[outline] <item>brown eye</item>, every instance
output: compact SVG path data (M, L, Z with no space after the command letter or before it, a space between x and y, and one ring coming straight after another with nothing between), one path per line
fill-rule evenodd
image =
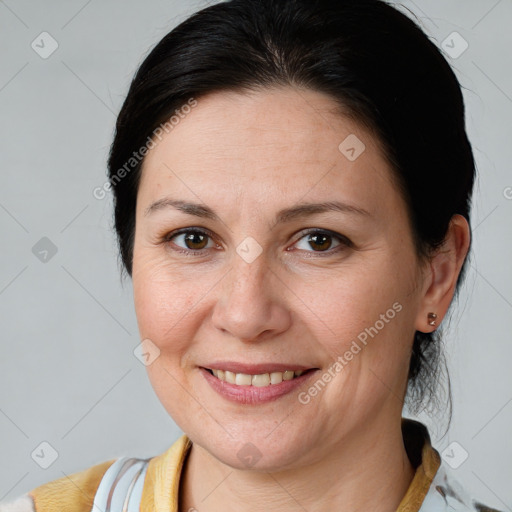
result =
M192 232L185 235L184 238L185 243L189 249L197 250L204 249L207 244L207 236L202 233Z
M322 251L329 249L332 243L332 238L330 235L320 234L310 234L309 237L308 242L312 248L317 248Z
M213 247L214 245L210 235L201 230L193 229L188 229L173 233L172 233L165 238L166 242L171 242L181 249L185 252L192 252L201 251L205 249ZM209 240L213 243L209 246L208 246Z
M346 246L350 246L351 242L344 236L328 232L327 231L315 230L305 234L296 244L297 245L303 244L301 248L300 246L297 248L310 252L335 252L336 249L340 249ZM333 244L335 244L333 251L328 251L333 248Z

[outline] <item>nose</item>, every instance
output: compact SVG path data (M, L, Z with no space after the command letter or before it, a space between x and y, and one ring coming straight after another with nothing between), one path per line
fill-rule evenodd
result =
M212 320L214 327L245 343L252 343L274 337L287 330L291 324L291 313L287 305L287 298L291 293L279 278L270 268L262 253L258 258L249 263L235 254L232 266L220 284L218 291L217 300L213 309Z

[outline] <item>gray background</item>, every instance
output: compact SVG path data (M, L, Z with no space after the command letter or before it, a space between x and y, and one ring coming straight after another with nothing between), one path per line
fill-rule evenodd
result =
M139 342L130 281L120 283L114 235L111 230L111 200L96 200L91 191L105 182L106 159L115 120L132 75L151 47L169 30L207 2L148 0L142 2L79 0L37 2L0 0L0 106L1 176L0 199L0 303L2 339L0 366L0 501L9 500L41 484L123 455L149 457L164 452L181 433L156 398L147 378L145 368L132 353ZM479 171L473 210L474 246L468 277L445 334L455 401L454 419L445 437L439 421L421 417L431 427L434 446L441 452L453 442L451 456L462 457L461 447L470 455L454 472L464 486L486 503L502 510L512 510L512 363L512 274L510 270L512 197L511 144L512 83L512 4L511 0L420 0L401 2L401 9L417 14L423 28L439 46L455 30L470 44L467 50L457 58L448 57L463 86L467 109L467 125ZM51 56L43 60L30 45L45 30L60 46ZM32 249L44 236L58 249L41 262ZM46 470L52 451L43 442L50 443L59 456ZM461 39L451 44L460 50Z

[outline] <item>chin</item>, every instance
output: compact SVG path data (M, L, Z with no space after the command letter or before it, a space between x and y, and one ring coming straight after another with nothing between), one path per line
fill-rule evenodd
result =
M272 421L272 427L269 426L270 422L266 421L263 426L254 424L254 428L248 429L246 424L229 424L229 430L231 437L224 429L220 434L217 429L216 435L212 437L212 430L206 431L198 429L187 434L190 439L209 453L213 457L230 467L241 470L245 469L264 472L285 470L297 466L301 461L305 462L304 457L306 453L315 453L307 448L311 445L309 441L304 439L303 431L307 431L306 424L300 428L297 421L293 426L296 431L295 435L288 430L286 438L281 427L276 429L277 421Z

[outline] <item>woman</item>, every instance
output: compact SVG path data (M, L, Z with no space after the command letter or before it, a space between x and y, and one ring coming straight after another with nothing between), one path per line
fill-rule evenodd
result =
M461 283L470 245L470 208L475 166L464 124L464 105L458 81L440 52L414 22L381 0L231 0L200 11L165 36L140 66L119 116L109 161L110 186L115 197L115 223L123 266L133 281L136 312L149 379L163 405L184 433L165 453L147 460L124 458L108 461L71 476L40 486L2 510L120 511L124 510L163 511L363 510L423 512L454 510L489 510L461 490L432 445L425 425L401 416L405 400L416 411L433 398L441 358L437 331Z

